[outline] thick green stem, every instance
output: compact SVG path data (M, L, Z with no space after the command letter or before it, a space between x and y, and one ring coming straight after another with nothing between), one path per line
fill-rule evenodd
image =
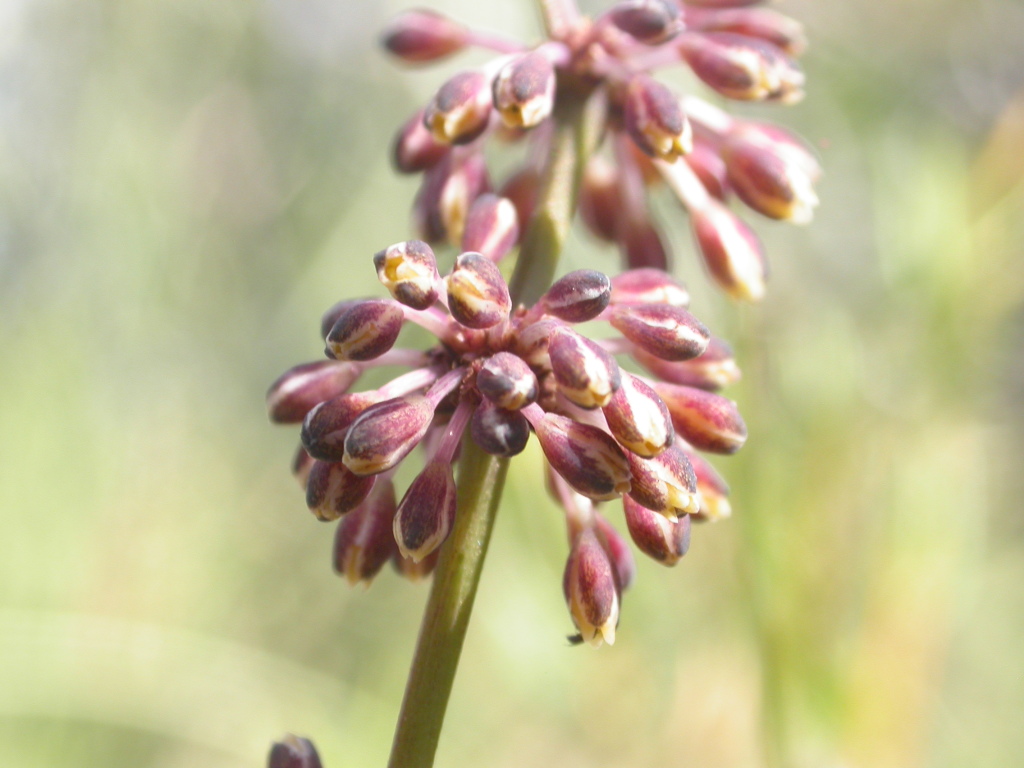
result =
M454 528L443 549L436 569L394 737L389 768L430 768L433 762L474 599L500 499L508 462L483 453L471 440L463 440L458 479L458 510ZM533 303L551 284L559 257L572 222L582 163L593 150L599 134L595 110L587 108L589 89L575 87L561 92L555 114L555 139L535 216L526 234L510 287L514 302Z
M458 513L453 531L443 548L433 579L433 584L425 613L395 734L388 768L428 768L432 766L477 587L500 499L508 462L484 453L469 439L463 442L459 471L458 494Z

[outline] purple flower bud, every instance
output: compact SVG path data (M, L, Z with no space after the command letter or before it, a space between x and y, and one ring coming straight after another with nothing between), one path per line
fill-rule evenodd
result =
M654 390L632 374L623 372L621 385L603 410L611 433L619 443L633 453L649 458L657 455L666 449L673 441L674 431L668 409Z
M789 220L800 225L811 221L818 200L813 184L821 170L811 155L794 141L782 142L773 141L765 134L753 126L729 132L722 146L722 155L727 166L729 181L741 200L753 209L771 218Z
M448 241L454 245L460 242L470 208L477 197L489 189L489 183L486 164L482 153L476 153L457 163L447 161L440 163L425 174L423 183L414 202L414 222L423 239L430 242Z
M354 383L361 373L361 368L355 365L327 360L302 364L288 370L272 383L266 395L267 408L271 420L278 423L299 423L314 406L343 392Z
M457 74L444 83L425 110L424 125L438 141L451 144L466 144L478 138L488 127L492 105L490 84L486 75L478 71L465 71Z
M620 0L609 12L610 19L617 27L639 41L649 45L659 45L677 35L683 28L682 18L678 6L666 0Z
M697 449L715 453L732 454L741 448L747 437L747 428L734 402L722 396L699 389L659 382L655 384L655 389L665 402L671 415L674 426L681 436Z
M535 401L538 395L539 387L536 375L526 362L519 357L509 352L498 352L485 361L478 372L476 383L481 395L504 409L517 410Z
M631 537L638 548L653 559L667 566L674 566L689 549L691 525L689 515L684 515L673 521L664 516L641 505L626 495L623 502L626 523Z
M618 590L620 594L630 587L636 576L636 565L631 551L627 543L614 527L599 513L594 511L594 519L597 536L611 563L616 577Z
M681 53L697 77L723 96L738 100L770 100L788 104L798 102L803 95L804 76L795 63L779 49L763 40L729 33L710 33L682 37Z
M319 404L309 412L303 422L300 437L303 447L313 457L322 461L337 462L342 460L344 453L344 441L349 427L364 411L382 399L374 391L343 394Z
M749 301L758 301L763 297L768 273L767 265L760 242L750 228L726 207L714 199L709 199L704 207L691 211L691 222L696 240L706 267L714 280L733 298Z
M275 743L272 747L268 757L268 768L322 768L322 764L313 743L309 740L289 734L280 741Z
M771 9L761 8L744 8L746 9L726 10L711 13L699 11L688 16L689 25L692 30L704 32L727 32L763 40L774 45L789 55L799 55L807 48L803 25L791 18Z
M434 409L426 397L419 395L411 395L385 401L370 407L351 425L346 436L344 462L357 475L373 475L384 471L398 464L422 439L432 421Z
M617 168L600 157L594 157L587 163L581 183L579 197L579 211L582 221L595 236L607 242L617 242L617 225L622 216L623 205L622 201L621 182Z
M659 379L671 383L711 390L716 390L738 381L741 375L740 370L735 361L732 350L725 342L713 336L706 350L699 356L690 360L679 362L671 362L663 360L639 348L634 348L630 354L637 362Z
M449 534L456 515L456 487L451 465L447 462L431 461L413 481L399 505L393 524L394 537L403 556L417 562L439 548Z
M450 55L464 48L468 41L468 32L463 26L448 18L428 10L410 10L399 15L382 34L382 44L388 51L406 61L416 63L435 61Z
M709 462L698 454L688 451L687 455L694 469L697 480L699 507L696 519L714 521L731 516L731 506L728 499L729 489L728 485Z
M696 357L705 351L710 340L710 333L704 325L685 309L669 305L641 304L637 305L617 305L611 310L610 323L628 339L642 349L665 360L678 361Z
M373 487L376 478L372 476L367 477L356 475L340 462L333 463L316 461L311 468L307 482L306 495L307 505L320 521L330 521L335 520L358 506L367 496Z
M618 242L628 269L651 268L663 271L669 269L670 253L668 245L655 225L646 216L641 218L627 219L621 221L617 231Z
M392 565L397 573L404 578L413 582L425 579L432 573L436 566L439 558L440 550L436 550L418 562L403 556L396 546L394 555L392 557ZM390 537L394 538L393 531Z
M581 323L595 318L608 306L611 296L611 282L606 274L593 270L579 270L569 273L555 282L541 299L546 312L566 322Z
M378 478L374 488L366 500L342 519L336 531L333 553L333 563L335 571L346 578L351 586L361 581L370 583L383 566L397 550L393 532L393 521L396 510L395 490L390 479Z
M683 284L663 270L651 268L640 268L629 270L613 277L611 281L611 304L660 304L686 308L689 304L690 296L688 290Z
M537 406L530 406L525 413L531 420L543 451L554 470L577 492L592 499L601 500L615 498L630 490L630 471L629 464L623 451L610 435L596 427L579 423L558 414L547 413L535 420L529 411Z
M507 410L485 399L478 406L473 415L470 425L470 433L475 443L488 454L504 457L516 456L526 448L530 434L530 426L526 418L520 412Z
M552 370L560 391L571 401L583 408L591 409L605 406L622 383L619 366L611 354L594 342L561 325L552 331L548 347Z
M390 301L377 299L358 302L348 307L342 313L329 333L326 340L328 348L337 360L362 361L371 360L378 357L389 350L395 343L404 323L404 314L401 307Z
M459 323L470 328L479 329L490 328L508 318L511 307L511 301L508 287L497 266L480 253L468 252L459 256L450 275L446 279L450 312Z
M507 255L517 242L519 235L519 222L517 210L511 200L488 193L480 196L474 201L467 215L462 237L462 250L480 253L496 262Z
M594 530L588 527L578 535L573 543L567 563L563 579L563 588L570 614L584 641L596 647L606 642L610 645L614 643L616 627L619 619L619 597L614 569Z
M395 244L375 254L374 263L379 280L388 290L396 301L417 310L425 310L435 302L438 296L438 284L440 280L433 251L427 243L419 240L412 240Z
M514 58L501 69L493 83L493 104L506 126L517 128L532 128L550 116L554 103L555 91L555 72L551 60L540 51L533 51Z
M687 455L674 444L657 456L647 459L627 453L632 475L632 483L629 496L643 506L672 518L698 511L696 476Z
M690 125L682 109L679 98L665 86L645 75L637 75L630 80L626 92L624 107L624 119L626 129L638 147L650 156L671 160L689 152L692 147L692 137Z
M394 138L392 146L392 163L398 172L406 174L418 173L434 166L444 158L450 150L449 145L437 141L424 124L424 110L419 110L403 125Z
M727 169L717 147L700 140L694 142L693 150L685 156L684 160L710 195L721 201L727 200L731 192L727 177Z

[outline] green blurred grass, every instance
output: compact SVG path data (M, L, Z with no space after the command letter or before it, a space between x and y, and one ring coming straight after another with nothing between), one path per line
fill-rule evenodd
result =
M331 768L383 764L426 589L383 575L368 592L348 590L329 570L330 531L310 518L286 469L295 435L265 424L264 387L284 366L319 355L314 331L320 312L341 296L377 293L367 255L405 235L413 183L389 176L385 146L392 127L438 82L438 72L402 74L373 50L373 32L398 5L312 3L47 2L0 5L0 390L0 505L5 556L0 561L0 747L11 766L260 765L268 742L288 729L314 737ZM898 11L863 1L827 7L796 1L780 6L809 22L811 91L806 105L769 117L795 125L821 151L826 168L821 215L810 230L761 225L775 269L768 300L757 308L732 307L709 290L689 250L683 221L673 224L681 271L694 289L696 311L738 345L746 378L735 390L753 435L741 456L721 463L735 489L735 518L697 530L688 559L672 572L642 561L614 650L568 649L560 580L565 545L557 509L537 494L537 453L515 461L441 747L439 765L699 766L1004 766L1024 758L1020 585L1024 549L1016 503L1021 427L1020 325L1024 112L1017 45L1024 19L1013 2L902 2ZM532 34L530 11L511 1L493 9L453 1L442 6L474 22ZM614 261L581 236L567 253L567 266Z

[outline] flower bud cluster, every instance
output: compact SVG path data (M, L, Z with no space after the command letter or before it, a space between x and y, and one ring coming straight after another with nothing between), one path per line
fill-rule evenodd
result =
M392 244L373 257L378 276L391 298L342 302L326 312L322 325L328 360L295 366L272 385L266 399L272 421L301 424L301 443L294 467L313 515L321 521L338 521L333 567L352 583L369 582L389 560L407 577L428 574L455 521L457 494L453 464L466 438L490 454L509 458L522 452L535 434L549 470L549 486L566 513L571 548L563 585L573 620L587 643L613 642L622 592L633 579L633 558L624 540L597 510L598 503L622 498L628 532L641 552L672 566L688 548L690 518L713 519L728 514L727 489L698 450L729 455L743 444L747 431L734 403L714 391L739 377L729 349L688 311L689 291L667 273L651 268L631 270L612 278L584 269L562 276L532 307L512 306L509 289L491 256L463 251L448 274L441 276L431 247L421 240ZM377 389L355 390L362 373L375 366L400 366L410 369ZM395 488L397 467L418 447L423 449L424 461L399 501ZM426 352L395 345L407 324L419 325L437 339ZM580 333L579 322L603 323L609 335L594 339ZM491 233L481 232L481 241L492 242Z
M749 226L729 207L734 199L767 218L809 223L818 200L813 187L821 171L811 152L789 133L768 124L733 117L695 95L680 95L654 77L659 68L686 66L713 94L733 100L791 104L803 98L804 75L795 61L806 45L800 23L753 0L620 0L594 19L582 16L568 0L562 28L551 30L550 38L533 47L468 28L437 13L410 10L395 19L381 40L389 52L409 64L432 62L474 46L498 55L481 67L459 71L399 130L393 145L394 166L402 173L423 174L413 218L421 240L434 244L444 241L497 261L512 250L530 222L553 135L551 118L561 98L599 93L606 130L585 171L579 202L583 220L595 236L618 246L627 267L671 269L670 243L651 215L649 196L662 178L688 212L696 246L713 281L734 299L758 300L764 293L768 270L761 244ZM492 178L483 154L490 138L527 145L526 161L501 178ZM488 242L481 241L482 230L492 234Z

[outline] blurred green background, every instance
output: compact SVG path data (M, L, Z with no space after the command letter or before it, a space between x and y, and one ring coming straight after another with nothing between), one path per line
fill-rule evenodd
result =
M320 355L316 327L321 310L343 296L380 293L367 257L380 247L406 237L414 181L391 176L385 155L392 130L453 68L483 59L473 54L429 71L402 71L375 50L376 32L402 4L367 0L1 0L0 13L0 752L4 766L221 767L262 766L270 741L289 730L314 738L329 768L384 765L426 589L384 573L368 591L350 591L328 566L332 531L310 517L287 469L296 435L265 422L264 388L284 367ZM734 518L696 530L690 556L673 571L642 559L614 649L570 648L560 581L566 546L558 512L537 494L539 456L531 452L514 463L439 753L438 766L949 768L1024 765L1024 528L1018 510L1024 405L1021 302L1024 283L1024 4L1010 0L784 0L776 6L808 24L809 97L798 108L753 111L795 127L820 152L826 171L819 217L807 230L759 222L774 269L769 297L758 307L734 307L709 287L693 256L684 222L669 204L663 207L698 314L737 345L746 379L728 394L740 401L753 437L740 456L720 463L734 488ZM534 39L539 25L529 0L440 0L432 5L481 27ZM614 256L580 235L563 266L614 265Z

